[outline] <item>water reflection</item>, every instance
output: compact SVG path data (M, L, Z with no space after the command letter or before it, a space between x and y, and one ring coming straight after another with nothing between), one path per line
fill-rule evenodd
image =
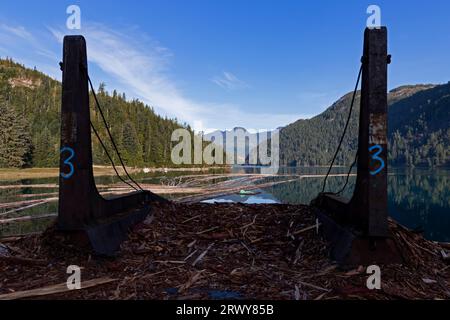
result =
M450 171L445 169L427 170L419 170L396 169L391 171L388 177L388 206L390 215L399 222L412 229L422 230L426 238L437 241L450 241ZM274 186L264 190L273 195L282 203L307 204L316 197L322 186L323 178L307 178L295 182ZM339 190L345 182L345 177L329 178L328 190ZM351 178L346 191L343 195L349 199L352 195L356 178Z
M388 205L390 215L399 222L413 229L422 230L427 238L432 240L450 242L450 169L421 170L391 169L388 178ZM250 195L234 194L210 200L207 202L275 203L308 204L322 189L323 177L311 177L311 175L325 175L327 168L310 168L281 168L278 176L266 176L258 181L258 184L290 179L298 179L292 182L280 184L259 190L257 195ZM0 203L35 199L57 196L58 189L50 186L59 183L56 177L46 179L30 179L11 182L0 181L0 185L8 185L15 184L25 187L0 189ZM0 225L0 235L23 233L42 230L51 220L32 220L25 223ZM140 174L133 177L138 181L146 183L161 183L164 179L186 175L201 174L192 172L171 172L167 173ZM52 202L23 211L17 216L45 214L57 212L57 202ZM345 177L329 177L327 187L328 191L339 191L345 182ZM117 176L95 177L97 185L109 186L118 182ZM259 167L238 167L233 169L231 173L239 173L256 174L261 172ZM356 177L350 177L349 184L343 195L348 198L352 196ZM347 174L347 168L334 168L331 174ZM47 184L47 187L31 188L25 186L33 184ZM209 180L204 183L217 183L229 178L223 178ZM239 184L240 177L233 177L237 184ZM0 215L8 210L0 208ZM222 169L213 173L223 173ZM245 184L241 187L245 189ZM300 177L305 175L309 177Z

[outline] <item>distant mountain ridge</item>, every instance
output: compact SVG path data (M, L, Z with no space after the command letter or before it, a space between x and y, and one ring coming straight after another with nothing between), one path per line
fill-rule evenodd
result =
M210 141L223 148L225 144L225 153L229 155L235 155L235 163L244 163L248 161L249 152L255 148L261 143L266 140L270 137L270 131L265 131L253 133L248 132L245 128L241 127L236 127L231 130L226 130L224 131L218 130L204 135L203 138L206 141ZM247 136L249 140L247 146L236 141L228 141L227 137L234 137L240 134ZM221 137L221 141L219 140L214 140L215 137ZM250 143L255 140L254 144Z
M449 147L450 127L449 115L450 109L450 83L443 85L412 85L402 86L390 91L388 95L389 139L389 158L392 164L399 165L436 166L449 164L450 151ZM329 165L337 146L346 122L353 92L345 95L320 115L308 120L299 120L283 128L280 133L280 164L284 166L318 166ZM336 162L337 165L348 165L352 163L357 149L357 142L359 119L360 92L358 92L355 101L355 106L346 136ZM424 129L422 133L419 128Z
M36 166L40 167L57 166L59 158L59 144L61 83L36 70L29 69L9 59L0 59L0 167L15 166ZM422 85L402 86L391 91L388 96L389 110L389 160L394 165L427 166L439 166L450 165L450 83L442 85ZM186 124L181 124L175 119L167 119L156 114L152 108L137 100L128 101L124 94L118 94L115 90L109 94L102 83L97 93L120 151L128 165L137 166L146 165L150 166L171 165L171 134L175 129L185 128L192 132L191 128ZM344 127L353 93L347 93L323 113L309 120L299 120L280 129L280 166L307 166L328 165L336 148ZM360 95L358 92L350 125L336 164L345 165L352 163L357 146ZM97 139L93 137L93 156L95 164L110 164ZM111 146L108 142L98 114L92 104L91 109L91 119L111 151ZM226 152L235 152L247 155L249 150L234 148L225 138ZM263 132L251 134L248 137L259 137L259 143L268 136ZM222 135L226 137L226 131L217 131ZM205 136L206 140L211 140L211 134Z

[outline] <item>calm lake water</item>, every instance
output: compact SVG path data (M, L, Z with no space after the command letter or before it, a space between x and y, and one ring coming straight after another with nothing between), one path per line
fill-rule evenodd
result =
M450 169L436 169L432 170L414 169L391 169L388 178L388 206L390 216L402 224L410 228L423 231L426 238L436 241L450 242ZM323 178L309 178L278 185L268 188L257 190L261 194L248 196L233 195L218 198L207 201L255 203L275 203L308 204L322 190ZM285 168L284 172L292 174L326 174L326 168ZM339 191L345 182L345 178L337 177L328 178L327 191ZM342 195L350 199L354 189L356 177L350 177L347 189ZM255 172L253 168L237 168L233 172ZM347 168L337 169L331 173L347 173Z
M389 175L388 199L389 213L396 220L408 227L413 229L422 230L428 239L438 241L450 242L450 169L423 170L419 169L391 169ZM236 194L212 199L205 202L279 203L308 204L322 189L323 178L306 178L291 182L277 185L267 188L256 190L260 194L243 196ZM31 179L16 181L0 181L0 185L47 185L43 188L27 187L0 189L0 203L37 199L48 197L57 197L57 188L48 185L57 183L56 177L47 179ZM20 223L8 224L0 224L0 235L18 234L41 231L54 219L40 219ZM18 216L39 215L57 212L57 201L30 208L13 215ZM326 168L283 168L281 174L326 174ZM135 177L139 182L156 183L168 177L161 174L139 175ZM345 178L330 176L327 191L338 191L345 182ZM96 177L96 185L110 185L118 182L115 177ZM233 168L233 173L258 173L259 169L254 167L244 168ZM351 177L346 191L343 195L350 198L353 192L355 178ZM172 177L180 175L192 175L192 172L173 172L167 175ZM0 208L0 219L12 216L3 214L9 210ZM337 168L331 173L347 173L347 168ZM267 179L267 181L276 181L277 177ZM245 185L241 188L245 190Z

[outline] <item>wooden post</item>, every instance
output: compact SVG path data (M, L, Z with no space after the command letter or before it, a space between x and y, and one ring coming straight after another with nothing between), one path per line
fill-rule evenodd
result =
M100 195L95 185L93 171L88 82L86 43L82 36L66 36L64 40L62 69L63 73L61 119L61 139L60 162L59 195L59 206L57 224L59 231L81 231L86 233L94 250L99 254L111 255L119 248L120 244L126 237L128 227L142 220L150 213L150 201L166 201L165 199L147 191L140 191L107 200Z
M400 262L401 259L395 244L390 238L388 224L387 185L387 66L390 62L390 57L387 53L387 29L383 27L378 29L365 29L364 44L360 118L359 123L358 161L357 178L354 195L351 200L344 199L334 194L320 194L311 204L318 209L317 214L321 222L324 235L331 245L331 256L341 264L393 263Z
M387 29L383 27L379 29L366 29L364 36L363 70L362 77L358 154L358 163L356 188L352 203L355 209L353 213L364 233L372 237L386 237L388 233L387 182L387 171L388 167L387 152L387 66L390 58L387 53Z
M87 67L86 43L83 37L77 36L66 36L64 39L62 71L62 96L61 119L61 138L59 192L59 208L58 225L64 229L81 229L95 218L93 213L90 199L92 194L96 192L95 183L93 183L92 153L91 140L88 84L87 73L82 69Z

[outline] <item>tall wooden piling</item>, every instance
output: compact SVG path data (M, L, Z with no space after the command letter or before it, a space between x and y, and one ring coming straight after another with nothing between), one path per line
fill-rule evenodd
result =
M361 100L358 145L358 156L357 179L355 193L351 203L355 209L353 217L368 236L375 237L384 237L388 235L387 182L387 171L388 167L387 156L387 68L390 58L387 52L387 30L385 26L379 29L366 29L364 36L363 70L362 75Z
M111 199L106 200L99 193L96 187L93 172L92 149L89 104L88 73L86 41L82 36L65 36L63 47L63 61L61 65L63 74L61 117L61 138L59 192L59 204L57 224L59 230L63 232L82 232L86 234L94 251L101 254L110 255L114 253L125 238L129 227L135 223L142 220L150 213L152 201L164 201L166 200L148 191L139 191Z
M378 29L366 29L364 35L364 45L362 63L362 79L358 145L358 158L357 179L354 195L350 200L341 198L335 194L321 194L312 202L318 209L318 216L321 221L324 235L331 245L331 254L333 258L342 264L391 263L399 260L396 247L389 237L387 191L387 88L387 67L390 62L390 57L387 52L387 30L384 26Z

